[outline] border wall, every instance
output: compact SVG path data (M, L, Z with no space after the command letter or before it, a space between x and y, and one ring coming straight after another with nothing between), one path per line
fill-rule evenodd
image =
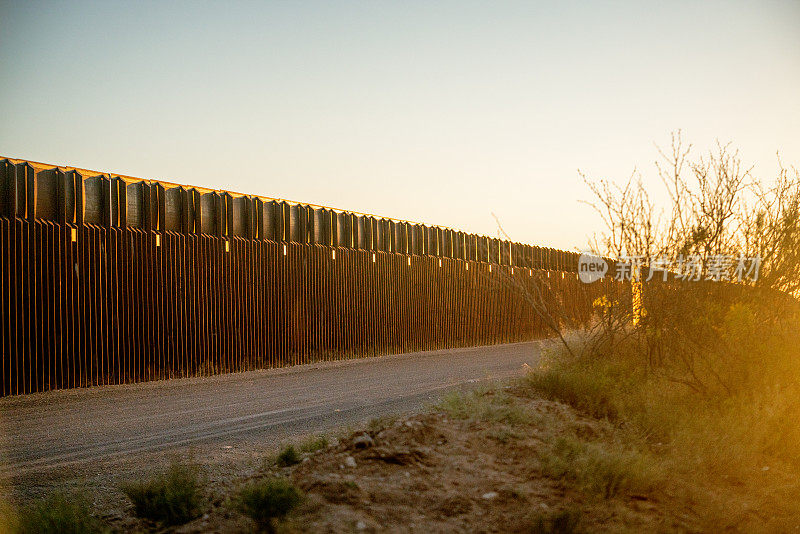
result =
M553 291L547 294L575 320L587 320L594 297L608 289L609 279L587 287L576 280L577 254L494 239L445 228L284 201L3 158L0 163L1 366L0 395L233 372L338 359L529 340L547 335L547 328L520 290L545 277Z

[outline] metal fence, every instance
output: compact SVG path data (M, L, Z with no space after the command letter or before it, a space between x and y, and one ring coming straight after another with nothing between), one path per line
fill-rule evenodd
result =
M299 219L290 217L280 239L263 229L264 200L247 197L250 208L226 210L228 193L216 193L215 226L204 227L202 199L192 210L175 208L161 183L143 186L138 203L123 202L113 178L102 176L92 208L86 179L73 171L5 160L0 178L0 235L2 356L0 394L11 395L49 390L243 371L327 360L528 340L545 335L547 329L526 298L526 289L545 279L550 290L546 297L576 321L587 319L594 298L612 284L605 280L589 286L578 283L576 273L551 269L570 258L569 254L533 253L548 250L485 239L486 250L498 249L497 262L483 261L468 252L481 247L452 245L460 233L446 234L424 226L418 241L397 229L419 226L394 220L364 246L365 224L375 217L350 214L350 226L316 224L303 235ZM307 208L314 219L328 213L329 222L345 214L324 208ZM182 204L197 191L180 187ZM251 229L235 231L238 217ZM220 226L221 213L231 220ZM135 212L140 224L131 224Z

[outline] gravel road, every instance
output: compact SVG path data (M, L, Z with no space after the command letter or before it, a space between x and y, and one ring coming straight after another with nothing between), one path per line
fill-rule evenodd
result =
M26 478L40 471L71 471L100 460L107 461L154 452L224 443L226 447L295 437L329 430L381 415L411 411L437 399L447 390L485 381L523 374L524 364L534 367L538 362L542 341L483 347L426 352L234 374L201 379L184 379L132 385L52 392L0 399L0 477Z

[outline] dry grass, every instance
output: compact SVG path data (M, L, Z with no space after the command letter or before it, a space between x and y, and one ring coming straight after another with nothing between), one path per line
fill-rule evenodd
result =
M121 488L134 505L134 509L137 516L168 525L177 525L185 523L193 519L199 515L203 504L203 488L196 468L175 461L166 473L159 474L148 480L126 484Z
M797 424L800 413L800 362L797 335L779 330L771 332L761 329L763 345L755 347L751 344L747 362L737 357L735 374L728 369L726 379L739 378L725 393L702 394L680 382L673 371L645 365L640 345L633 341L614 344L614 350L586 351L577 359L559 351L549 356L538 370L527 377L524 383L535 393L571 405L583 413L607 420L623 431L618 453L607 448L601 455L607 455L605 464L613 465L636 449L651 459L642 463L629 459L622 462L634 487L650 479L653 473L670 473L667 481L672 490L689 502L703 529L766 530L778 531L800 522L800 446L800 428ZM564 461L553 461L555 473L586 460L576 460L586 450L579 445L564 443L559 448ZM711 377L699 373L697 380L711 382ZM581 467L580 473L595 471L595 467ZM732 333L723 331L719 335L737 337ZM576 483L587 484L574 476ZM590 481L588 485L603 488Z

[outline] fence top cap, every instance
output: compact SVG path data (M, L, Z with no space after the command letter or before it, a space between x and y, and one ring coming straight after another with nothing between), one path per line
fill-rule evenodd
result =
M300 202L288 199L246 194L227 190L188 185L162 180L152 180L115 173L103 172L71 166L51 164L0 155L0 161L6 161L14 165L21 164L29 165L36 172L56 169L65 172L76 172L82 176L88 178L100 177L115 178L122 180L127 184L137 183L154 184L160 185L166 189L181 188L188 190L193 190L201 194L214 193L224 195L229 195L234 198L249 198L258 199L264 202L275 202L284 203L295 206L330 210L337 213L367 217L415 226L420 225L427 228L464 233L464 235L493 240L494 238L484 235L471 233L446 226L384 216L321 205ZM513 242L509 239L497 239L502 242L516 245L521 243Z

